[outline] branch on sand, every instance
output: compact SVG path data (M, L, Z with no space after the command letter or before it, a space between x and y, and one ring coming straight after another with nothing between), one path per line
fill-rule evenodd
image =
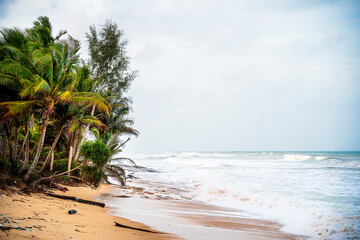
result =
M162 234L164 233L158 232L157 232L145 229L132 227L120 224L120 223L114 221L115 225L116 226L120 227L125 228L136 230L146 232L158 234Z
M78 169L83 166L83 164L70 170L66 171L62 173L57 174L55 173L52 175L48 177L43 177L36 180L31 183L30 186L31 188L36 189L37 187L41 182L50 180L56 177L64 175ZM85 180L74 176L69 176L72 178L74 178L84 182L87 183Z
M82 199L75 197L70 196L60 195L49 193L46 195L53 197L59 198L61 199L77 201L78 202L101 207L105 207L105 204L100 202L91 201Z

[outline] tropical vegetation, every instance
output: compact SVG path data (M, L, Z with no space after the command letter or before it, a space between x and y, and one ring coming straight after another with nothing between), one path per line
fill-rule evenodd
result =
M124 134L137 136L139 132L132 128L133 122L128 116L131 109L131 99L125 95L137 73L130 70L130 60L126 53L127 42L124 38L124 34L112 21L107 21L99 31L91 25L87 36L90 59L84 60L79 57L80 42L69 35L64 29L55 36L49 18L41 16L35 21L30 29L4 28L0 31L0 170L4 174L20 177L30 186L35 187L56 177L65 175L70 178L85 182L96 188L102 180L111 177L117 178L121 184L125 184L125 172L121 167L111 164L111 160L124 144L121 139ZM94 140L86 141L91 135Z

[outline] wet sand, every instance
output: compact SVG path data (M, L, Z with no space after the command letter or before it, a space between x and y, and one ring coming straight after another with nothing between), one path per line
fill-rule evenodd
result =
M181 200L162 199L147 190L142 190L138 187L134 187L133 191L137 194L130 194L129 187L124 188L116 187L109 192L101 195L97 198L112 207L111 214L128 218L134 221L141 222L158 230L168 232L189 240L206 240L229 239L247 239L251 240L260 239L307 239L306 237L293 235L285 233L280 230L282 225L269 221L251 218L243 212L239 211L191 201Z
M64 200L47 196L43 194L36 194L26 195L13 193L5 195L1 194L0 203L0 213L8 219L16 222L10 222L12 226L24 227L29 226L31 231L9 230L0 232L0 239L47 239L51 240L60 239L74 240L89 239L146 239L150 240L175 239L202 240L233 239L255 240L266 239L307 239L304 237L291 235L280 231L281 225L273 222L251 218L243 212L185 200L177 200L161 197L140 187L129 186L125 187L119 187L103 184L99 189L93 190L88 187L68 187L68 192L54 191L55 194L77 197L83 199L106 202L105 208L80 203L68 200ZM155 231L159 233L151 233L130 229L115 227L114 221L127 226ZM76 214L67 214L72 209L78 210ZM3 226L9 224L3 222Z

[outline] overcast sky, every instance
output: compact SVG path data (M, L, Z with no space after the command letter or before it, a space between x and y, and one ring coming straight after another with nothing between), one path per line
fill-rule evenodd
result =
M129 41L128 48L132 69L140 72L129 93L133 99L133 112L131 116L135 121L134 127L142 133L127 144L126 151L209 151L232 150L360 150L360 1L274 0L244 0L240 1L184 0L123 1L111 0L28 0L8 1L0 0L0 27L29 27L39 15L49 16L56 32L61 29L67 29L72 36L82 41L84 58L86 54L85 34L90 24L101 25L106 18L115 21L124 32Z

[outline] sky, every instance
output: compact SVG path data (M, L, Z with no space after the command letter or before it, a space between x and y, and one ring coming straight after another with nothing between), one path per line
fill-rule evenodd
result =
M130 116L136 121L134 127L141 132L139 138L132 137L124 152L155 151L325 151L360 150L360 1L332 0L233 0L128 0L0 0L0 27L31 27L33 21L39 16L44 15L50 18L55 32L65 28L70 35L82 42L82 57L87 58L87 46L85 34L93 24L98 27L107 19L116 22L129 42L127 48L132 70L137 70L139 74L128 94L133 98L133 111Z

